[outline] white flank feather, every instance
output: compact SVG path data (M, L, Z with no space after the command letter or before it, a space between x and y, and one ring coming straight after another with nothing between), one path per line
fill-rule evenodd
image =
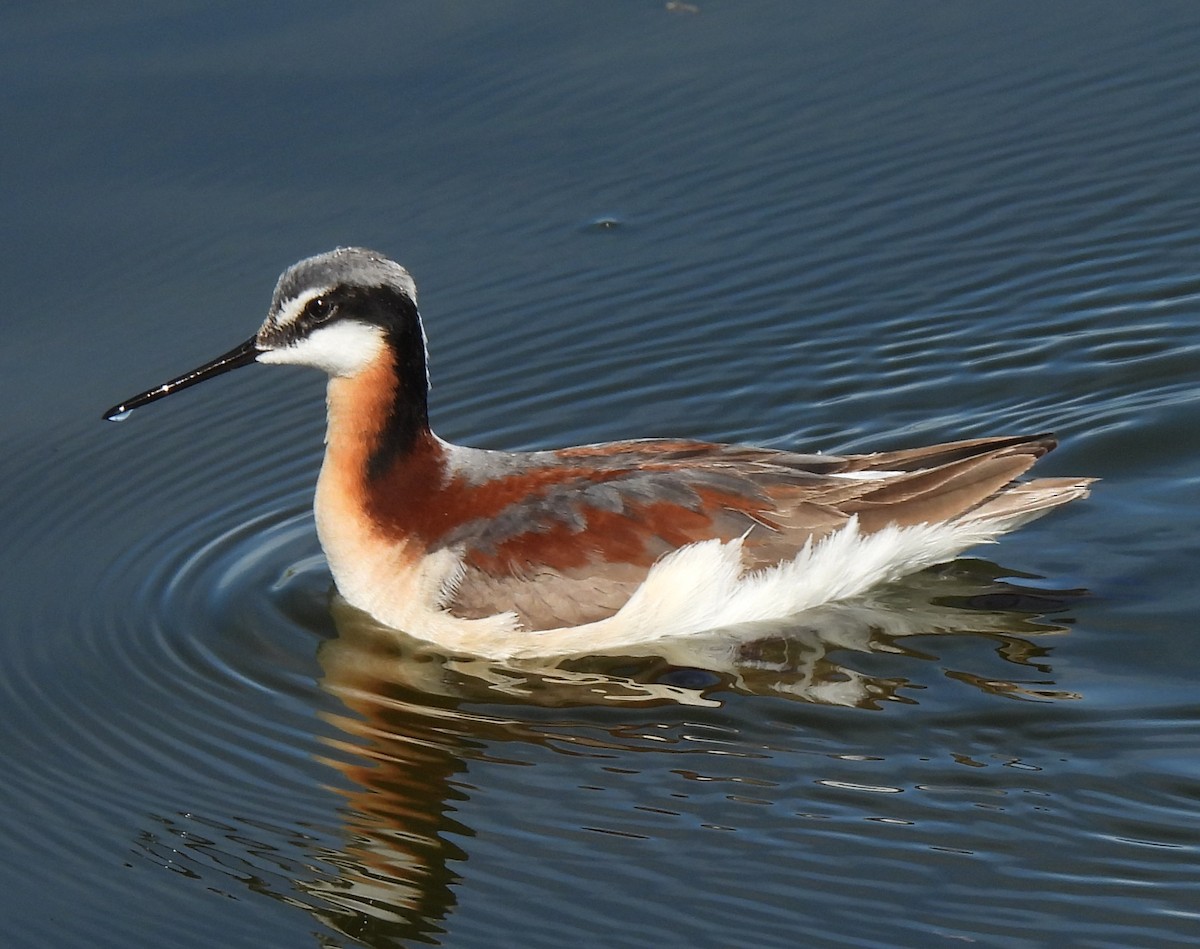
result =
M766 569L747 572L742 563L742 540L700 542L677 550L656 563L630 600L612 617L582 626L534 632L522 631L470 646L495 659L613 651L619 648L746 622L782 619L826 603L859 595L874 587L932 565L950 560L971 546L992 540L1010 526L1002 521L959 520L954 522L886 528L863 536L854 517L843 529L801 549L793 559Z

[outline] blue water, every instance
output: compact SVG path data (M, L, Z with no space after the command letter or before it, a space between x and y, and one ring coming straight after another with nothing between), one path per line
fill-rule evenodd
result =
M1200 9L1191 3L699 3L694 11L653 2L601 4L308 4L16 7L0 11L3 393L1 644L0 933L20 946L680 946L1190 946L1200 925L1200 766L1195 564L1200 547L1200 255ZM827 610L740 650L707 639L668 655L505 666L452 657L374 629L333 597L309 512L323 429L322 380L304 370L248 369L107 425L102 409L227 350L256 329L283 266L341 243L379 247L414 272L431 343L434 427L451 441L520 449L633 436L677 435L834 451L883 449L977 435L1056 430L1063 443L1038 471L1102 478L1091 498L850 610Z

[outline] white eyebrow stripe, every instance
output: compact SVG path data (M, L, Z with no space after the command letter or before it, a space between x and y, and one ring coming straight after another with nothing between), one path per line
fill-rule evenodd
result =
M289 326L297 321L310 301L331 292L332 288L328 287L318 287L307 290L295 297L286 301L275 315L275 324L280 327Z

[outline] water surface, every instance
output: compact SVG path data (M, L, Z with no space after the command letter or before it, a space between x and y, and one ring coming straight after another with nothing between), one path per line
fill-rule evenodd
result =
M543 946L1188 945L1200 925L1200 760L1197 756L1198 395L1200 14L1191 4L700 4L694 13L654 3L214 7L185 1L145 11L12 9L0 14L6 243L0 387L5 398L3 662L2 902L6 943L34 946ZM1039 470L1103 478L1091 499L864 602L825 609L758 636L706 637L659 654L505 666L449 656L377 628L334 597L309 514L323 428L321 379L308 372L251 368L106 426L103 407L226 351L258 326L278 271L299 257L349 243L379 247L416 275L432 350L433 420L443 437L486 447L533 448L620 437L678 435L838 452L1051 428L1064 442Z

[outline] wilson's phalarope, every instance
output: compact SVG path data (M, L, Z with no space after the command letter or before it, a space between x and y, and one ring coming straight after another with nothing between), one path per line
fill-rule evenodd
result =
M874 454L833 456L672 439L635 440L533 452L490 451L448 444L429 430L427 352L413 281L406 269L372 250L344 248L301 261L280 275L265 322L251 339L217 359L108 410L112 419L179 390L251 362L311 365L329 373L327 445L315 496L316 526L337 587L345 599L382 622L456 651L495 657L610 651L635 643L753 620L780 619L942 561L1087 493L1091 478L1015 480L1057 443L1051 435L984 438Z

